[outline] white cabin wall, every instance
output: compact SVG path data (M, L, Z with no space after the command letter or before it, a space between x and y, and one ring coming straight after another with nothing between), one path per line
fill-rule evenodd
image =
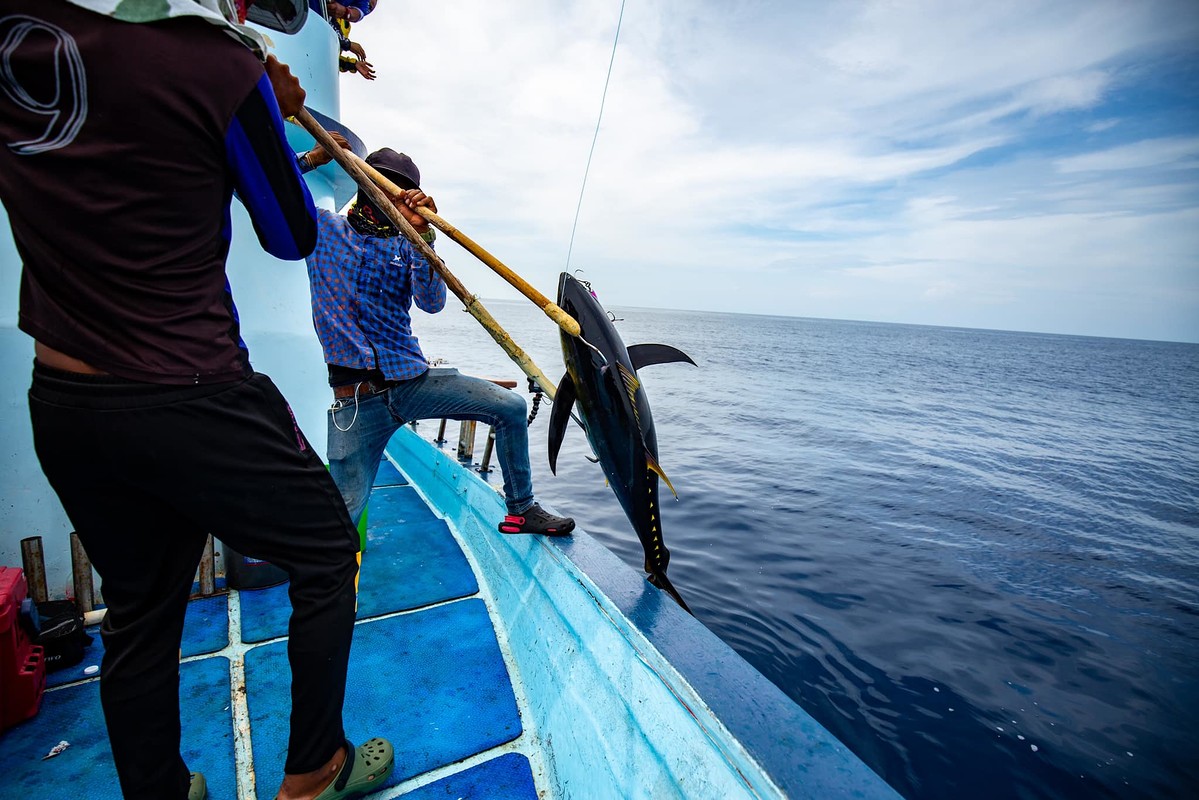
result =
M65 597L71 590L69 533L73 530L55 495L44 477L33 449L27 397L33 361L33 340L17 328L19 300L20 261L5 217L0 224L0 407L3 435L0 439L0 565L22 567L20 541L26 537L41 536L45 559L48 591L52 597Z

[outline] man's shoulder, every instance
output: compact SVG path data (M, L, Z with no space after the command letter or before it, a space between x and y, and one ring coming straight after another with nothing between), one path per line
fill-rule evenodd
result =
M343 232L355 233L349 224L347 218L343 215L325 208L317 207L317 219L318 225L322 232L327 230L331 233L345 233Z
M334 255L338 251L359 246L362 238L352 227L345 216L336 212L317 207L317 224L318 232L316 249L313 253L313 257Z

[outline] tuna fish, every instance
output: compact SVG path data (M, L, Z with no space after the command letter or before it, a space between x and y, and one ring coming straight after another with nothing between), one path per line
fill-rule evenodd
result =
M653 364L684 362L694 365L692 359L678 349L664 344L642 344L626 347L608 315L587 285L565 273L561 274L557 304L580 324L581 338L562 333L562 349L567 370L558 387L549 422L549 463L555 474L558 453L574 407L592 449L642 545L645 555L644 567L649 582L670 594L685 609L690 610L666 575L670 554L663 540L658 488L660 477L674 493L674 489L659 464L655 429L648 401L637 370Z

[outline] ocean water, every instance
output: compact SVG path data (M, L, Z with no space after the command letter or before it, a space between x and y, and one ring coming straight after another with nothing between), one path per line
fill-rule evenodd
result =
M1199 345L824 320L611 308L625 343L661 342L680 347L700 365L658 365L641 371L658 431L661 463L680 493L678 502L663 502L663 532L672 553L670 576L698 617L908 798L1199 798L1199 666ZM555 477L546 460L548 407L543 407L530 432L536 492L640 570L641 548L578 430L568 432ZM472 318L451 307L438 316L415 315L425 354L484 377L522 376ZM530 303L488 302L489 309L552 379L564 372L555 326Z

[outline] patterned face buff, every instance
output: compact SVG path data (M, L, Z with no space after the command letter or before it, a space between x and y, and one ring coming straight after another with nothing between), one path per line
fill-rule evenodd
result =
M353 205L347 215L347 219L351 226L361 235L383 238L393 237L399 234L398 228L385 219L381 220L377 211L372 205L360 201Z

